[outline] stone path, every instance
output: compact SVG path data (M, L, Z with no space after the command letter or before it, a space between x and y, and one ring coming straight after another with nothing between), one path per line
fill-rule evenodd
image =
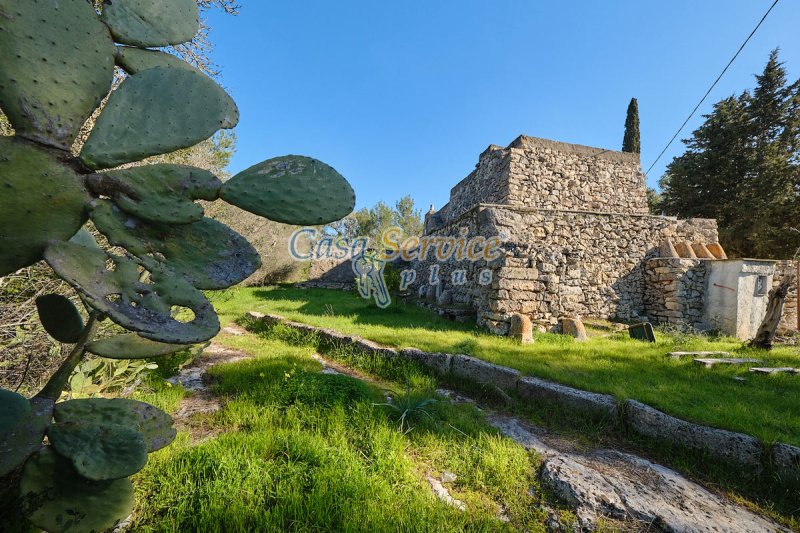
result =
M234 350L212 342L201 353L196 359L180 370L179 374L166 380L173 385L181 384L190 394L183 398L179 408L173 416L176 428L186 430L190 433L195 440L210 436L213 432L189 420L195 415L219 411L222 405L220 399L209 391L209 382L206 375L207 369L217 365L251 359L253 355L240 351ZM234 335L243 335L247 331L238 326L227 326L222 332Z

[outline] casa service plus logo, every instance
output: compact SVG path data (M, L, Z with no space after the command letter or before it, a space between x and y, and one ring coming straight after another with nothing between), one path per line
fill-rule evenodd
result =
M374 299L377 307L386 308L391 304L391 296L385 278L386 265L395 261L401 261L403 265L412 264L415 268L405 268L399 272L399 290L406 290L419 279L417 270L427 269L427 285L434 287L440 284L441 263L449 262L470 263L481 261L489 262L501 256L500 246L508 239L503 235L492 237L476 236L469 238L469 228L461 228L458 236L404 236L401 227L390 227L382 233L380 243L371 244L368 237L349 238L329 235L315 228L305 227L294 231L289 241L289 254L297 261L331 260L342 261L349 259L360 296L366 299ZM467 268L459 268L450 272L450 284L458 286L468 283ZM476 282L481 285L489 285L493 278L492 269L484 268L478 272Z

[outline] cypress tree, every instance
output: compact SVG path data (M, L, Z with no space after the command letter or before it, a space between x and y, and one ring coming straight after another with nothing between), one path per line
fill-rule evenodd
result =
M627 115L625 123L625 130L622 149L623 152L640 153L640 135L638 109L638 103L636 98L632 98L627 109Z

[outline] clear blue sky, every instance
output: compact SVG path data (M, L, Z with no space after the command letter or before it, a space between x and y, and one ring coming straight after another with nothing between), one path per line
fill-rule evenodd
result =
M631 96L639 98L643 168L648 167L767 9L773 0L574 1L508 0L305 1L243 0L239 17L210 14L216 61L222 68L223 82L240 105L239 146L230 170L236 172L269 157L291 153L309 155L333 165L355 186L359 208L411 194L424 211L432 202L438 209L447 201L450 188L469 173L488 144L506 145L521 134L611 149L620 149L626 109ZM707 113L714 101L754 85L753 74L760 72L771 49L779 46L791 80L800 76L800 2L781 0L700 110ZM678 140L648 176L648 183L654 187L670 159L684 150ZM703 120L697 115L680 137L685 138Z

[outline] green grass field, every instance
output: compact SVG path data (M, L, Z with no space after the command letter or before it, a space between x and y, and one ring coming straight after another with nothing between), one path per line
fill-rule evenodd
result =
M682 419L751 434L768 443L777 441L800 446L800 375L757 375L749 373L747 365L707 369L688 360L677 361L665 356L669 351L730 351L738 356L764 359L764 366L800 366L800 351L795 347L780 347L768 353L746 349L736 339L701 337L676 333L657 332L658 342L651 344L628 339L626 333L616 334L590 328L591 341L579 343L561 335L538 334L533 345L521 345L509 339L482 332L470 325L454 323L412 304L395 303L384 311L353 293L319 289L305 290L279 287L238 289L211 295L223 321L232 320L251 310L279 314L290 319L354 334L394 347L415 347L425 350L470 354L495 363L516 368L524 374L540 377L588 390L612 394L620 399L637 399Z
M181 432L175 443L151 456L149 464L134 478L137 494L132 532L360 531L543 531L548 515L542 504L551 502L534 474L540 459L496 432L472 406L444 402L420 403L434 397L434 381L411 364L392 369L395 380L369 384L347 376L323 374L310 345L293 345L274 332L240 337L221 335L216 342L253 353L256 359L211 368L216 393L226 401L223 410L192 423L202 428L199 442L192 442L191 433ZM439 500L428 485L427 476L439 477L445 471L457 474L457 480L445 484L453 497L466 504L465 512ZM181 390L160 387L143 398L174 410ZM387 392L397 404L424 405L424 409L411 412L401 427L398 412L385 406ZM575 522L573 514L555 505L560 521L568 528ZM405 383L413 384L407 395Z

